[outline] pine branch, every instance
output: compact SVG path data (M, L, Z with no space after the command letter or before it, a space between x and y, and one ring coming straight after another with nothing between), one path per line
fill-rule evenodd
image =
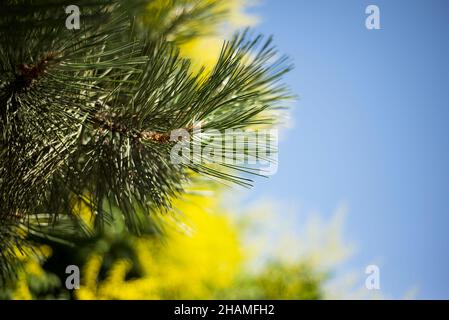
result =
M170 209L172 199L182 193L193 172L246 186L252 181L244 175L256 172L242 165L197 163L193 162L182 165L172 163L170 153L176 142L170 139L171 131L183 129L192 134L199 122L203 129L219 130L248 128L255 125L276 123L277 119L265 111L283 108L283 101L290 98L289 90L278 81L291 67L285 57L278 58L270 39L264 40L262 36L252 37L245 31L224 44L216 65L209 75L202 72L192 74L189 61L180 57L177 49L162 36L155 38L133 28L132 19L120 5L120 1L84 1L83 12L90 18L77 33L65 29L60 8L69 1L44 1L39 4L28 0L6 1L1 8L5 15L0 18L0 132L0 222L9 221L0 231L0 249L5 253L18 242L11 236L17 226L35 214L44 214L57 222L62 218L76 215L75 205L82 200L93 214L95 227L101 231L116 209L122 213L129 230L139 232L143 223L141 214ZM192 139L193 148L204 146L204 142ZM36 229L29 228L30 233L36 234Z

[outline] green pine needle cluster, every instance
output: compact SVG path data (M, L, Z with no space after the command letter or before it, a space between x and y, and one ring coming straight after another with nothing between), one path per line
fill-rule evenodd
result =
M197 7L189 5L179 16L156 28L143 28L139 14L149 1L89 0L76 1L82 12L80 30L68 30L65 25L67 15L64 10L73 1L61 0L6 0L0 6L0 209L0 268L4 274L16 249L21 246L26 233L63 239L65 234L81 232L82 226L69 223L77 205L82 202L91 209L96 228L101 229L111 216L112 207L122 211L129 231L138 231L143 222L140 213L170 208L170 199L182 193L193 172L245 185L251 182L241 172L252 171L236 165L213 166L201 163L178 165L170 162L170 151L176 142L169 140L170 132L179 129L192 130L196 123L201 123L204 129L214 129L247 128L254 125L275 123L276 119L264 111L280 108L290 92L278 81L291 67L285 57L279 58L269 39L242 32L224 44L219 59L211 72L192 73L189 61L180 57L174 42L185 41L197 33L194 29L183 28L182 24L195 17L211 22L213 4ZM180 7L188 1L172 1ZM174 30L181 30L174 38Z

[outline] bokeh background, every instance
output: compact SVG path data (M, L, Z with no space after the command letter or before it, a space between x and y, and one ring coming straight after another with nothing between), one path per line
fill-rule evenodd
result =
M280 149L279 172L268 181L258 181L249 198L270 197L290 206L298 213L319 212L324 219L328 219L334 211L342 205L347 207L344 236L355 245L355 253L346 266L362 275L367 264L378 264L381 272L381 291L387 297L400 298L412 293L415 298L449 298L449 236L447 230L449 223L449 138L449 2L442 0L419 1L345 0L337 1L315 0L274 1L264 0L254 10L262 17L257 29L265 33L273 33L280 49L294 58L296 68L287 78L300 98L292 112L292 128L284 131ZM372 3L380 8L381 30L366 30L365 25L365 8Z

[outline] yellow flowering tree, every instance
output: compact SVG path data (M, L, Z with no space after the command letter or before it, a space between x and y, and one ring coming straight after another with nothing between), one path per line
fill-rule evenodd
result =
M175 207L183 216L182 223L178 221L172 221L170 216L165 216L166 233L163 239L151 236L137 237L130 236L131 247L134 254L135 260L119 258L112 262L102 278L100 273L104 258L107 253L96 250L89 254L85 264L82 269L82 286L76 293L76 298L83 299L187 299L204 298L212 296L214 292L228 287L232 284L240 269L243 257L236 228L223 212L217 213L219 209L215 199L196 196L190 196L184 199L176 201ZM134 277L129 277L130 272L134 270L140 270L139 275Z

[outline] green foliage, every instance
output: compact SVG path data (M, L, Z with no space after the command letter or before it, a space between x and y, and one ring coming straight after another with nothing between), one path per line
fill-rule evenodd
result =
M280 261L271 261L265 265L259 272L241 275L239 281L231 288L219 293L217 297L221 299L254 299L259 300L263 299L274 300L278 299L287 300L318 300L323 298L322 285L326 279L326 276L315 271L307 265L307 261L301 261L293 263L287 263Z
M237 173L248 169L230 164L219 168L204 164L176 165L170 162L170 151L175 142L168 139L171 130L184 129L191 131L196 121L201 121L206 129L246 128L255 124L268 124L277 121L271 116L261 116L267 110L282 107L281 101L289 97L287 89L277 81L289 68L284 57L277 60L270 39L264 40L260 36L253 38L244 33L225 43L218 61L212 72L206 76L202 73L192 74L189 68L189 61L182 58L167 37L181 42L198 34L193 27L191 33L181 26L196 17L201 21L212 21L214 15L224 14L211 1L208 5L192 4L187 1L174 1L160 12L160 28L143 29L139 16L133 16L149 2L131 1L125 7L119 0L77 1L83 11L81 30L65 29L65 7L73 3L66 0L9 0L1 4L0 33L0 217L0 270L6 274L14 247L26 246L15 230L19 226L32 235L65 242L70 236L70 230L82 230L75 218L77 204L82 203L90 208L96 229L101 230L112 217L112 208L117 208L124 214L127 230L140 232L143 218L138 213L170 208L171 199L182 193L192 171L228 181L247 185L251 182ZM182 12L173 20L167 19L170 11Z
M40 299L69 299L70 295L68 291L62 289L62 284L60 279L57 275L50 273L45 273L41 275L29 274L24 274L25 279L24 282L28 284L27 290L31 295L33 297ZM14 292L16 289L14 283L13 284L10 279L5 282L0 290L0 300L11 300L14 296ZM29 297L18 297L24 299ZM12 279L15 281L17 279Z

